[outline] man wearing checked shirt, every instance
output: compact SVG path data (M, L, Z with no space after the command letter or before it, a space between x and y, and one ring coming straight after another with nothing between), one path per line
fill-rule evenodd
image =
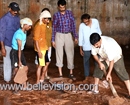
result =
M56 51L56 65L58 68L59 72L59 76L61 77L63 76L62 72L63 62L63 56L64 48L66 53L67 59L67 65L68 69L70 69L69 79L70 77L72 80L76 80L76 79L73 74L74 64L74 46L72 34L74 37L76 45L78 42L78 36L76 32L75 20L74 19L72 12L68 10L66 10L66 1L64 0L59 0L57 4L58 6L59 11L58 12L54 14L53 18L52 35L52 44Z

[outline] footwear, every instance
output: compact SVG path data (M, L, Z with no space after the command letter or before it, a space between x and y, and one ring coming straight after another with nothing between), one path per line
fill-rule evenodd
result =
M126 98L129 99L130 99L130 95L127 95Z
M70 79L75 80L76 80L76 79L73 74L70 74L69 77Z
M16 95L20 96L21 94L17 91L13 91L13 94Z
M90 94L99 94L99 91L97 90L91 90L86 93Z
M83 81L83 83L87 83L89 80L87 76Z
M45 79L50 79L50 77L49 76L45 76Z
M9 81L4 81L7 83L5 84L9 84L11 82Z
M32 88L23 88L23 91L31 91L29 92L33 91Z
M43 80L38 80L41 82L39 83L43 83L45 81Z
M59 76L59 78L63 78L63 76Z

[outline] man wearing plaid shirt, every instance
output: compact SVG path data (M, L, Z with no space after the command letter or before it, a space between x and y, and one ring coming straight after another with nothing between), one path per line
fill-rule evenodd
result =
M75 42L77 45L78 41L78 36L76 32L76 29L74 17L71 11L67 10L66 9L66 1L64 0L59 0L57 4L58 6L59 11L58 12L54 14L53 18L52 35L52 44L56 51L56 65L58 68L59 72L59 76L61 77L63 76L62 72L63 62L63 54L64 50L65 50L67 58L67 66L69 70L70 68L70 72L69 76L72 80L76 80L76 79L73 74L74 64L74 47L73 38L74 37ZM73 34L73 37L72 36Z

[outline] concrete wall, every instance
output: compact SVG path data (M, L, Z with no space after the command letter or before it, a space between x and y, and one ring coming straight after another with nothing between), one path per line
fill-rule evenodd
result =
M67 9L72 10L73 13L76 21L76 28L78 33L78 29L80 22L80 18L83 13L88 13L92 16L91 17L97 18L99 20L100 24L103 34L104 35L110 36L114 38L121 44L128 44L130 40L130 0L66 0L67 2ZM42 9L46 7L50 9L52 16L56 11L57 13L57 0L0 0L0 17L5 13L9 10L8 9L7 7L9 3L13 1L17 2L20 6L21 9L20 14L20 18L26 17L30 17L33 21L34 23L39 17L39 15ZM29 46L33 46L32 34L28 35L27 44Z

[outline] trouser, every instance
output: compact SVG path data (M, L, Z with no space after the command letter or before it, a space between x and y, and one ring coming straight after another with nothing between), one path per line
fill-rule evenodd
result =
M84 73L85 77L89 76L90 67L89 62L90 57L91 55L91 51L84 51L83 61L84 63Z
M129 80L129 76L126 70L124 63L123 56L118 60L118 61L114 63L114 67L115 71L119 78L123 81ZM95 67L93 76L97 78L102 79L104 72L100 69L98 65L95 66L97 67ZM105 68L106 71L108 68L108 66L106 62L104 61L101 62L104 64Z
M5 46L6 52L6 57L3 57L3 61L4 65L3 63L4 76L4 80L6 81L10 81L11 79L12 70L11 65L10 52L12 48L8 46Z
M63 55L64 49L67 57L67 65L68 69L73 69L74 67L74 44L73 39L71 33L64 34L62 33L56 33L55 41L56 47L56 66L61 67L63 67Z

